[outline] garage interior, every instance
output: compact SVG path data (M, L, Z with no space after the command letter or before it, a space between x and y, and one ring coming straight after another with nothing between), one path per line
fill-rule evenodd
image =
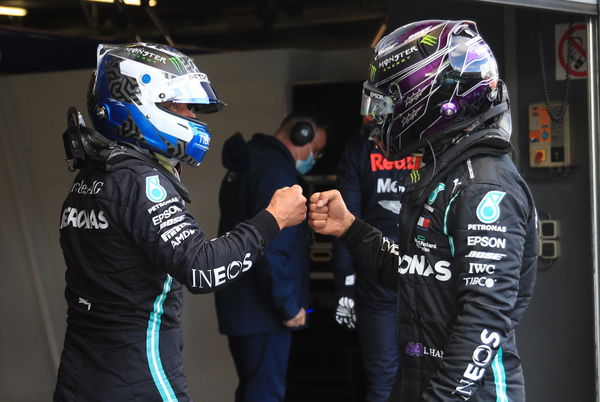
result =
M206 118L213 135L210 150L199 169L185 168L183 178L193 197L189 208L209 237L216 235L218 220L218 190L225 171L220 162L221 146L230 135L240 131L247 139L256 132L272 133L286 113L300 106L315 106L331 118L334 136L308 179L316 190L331 187L343 144L360 131L359 105L362 82L366 79L372 44L381 36L406 23L424 19L469 19L477 22L481 35L491 46L509 90L512 105L514 161L533 192L540 219L547 224L541 234L544 245L534 297L517 332L529 402L600 401L598 390L598 257L599 253L598 82L598 2L594 0L431 0L423 3L386 0L207 0L134 0L107 2L60 0L0 0L0 6L27 9L26 16L0 15L0 167L2 226L0 237L3 279L0 285L0 311L5 323L0 334L0 401L34 402L51 400L65 328L64 263L57 236L60 206L74 177L65 164L62 140L68 107L74 106L86 114L86 91L99 43L121 43L139 40L169 44L193 56L200 70L206 73L228 109ZM288 376L288 401L364 402L364 376L358 353L356 333L337 326L332 318L335 304L327 238L316 238L311 269L312 309L310 328L295 333ZM213 297L186 295L183 323L185 340L184 363L191 391L196 400L210 402L231 401L237 381L226 338L218 333ZM569 115L562 129L569 144L559 155L548 149L548 164L540 164L541 154L531 137L533 107L548 103ZM561 52L561 35L568 29L579 33L569 40L577 42L570 58ZM561 73L560 62L566 58L575 74Z

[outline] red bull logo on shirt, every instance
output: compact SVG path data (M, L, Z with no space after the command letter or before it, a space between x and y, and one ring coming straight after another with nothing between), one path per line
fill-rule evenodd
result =
M421 157L414 158L413 156L409 156L399 160L391 161L385 158L382 154L378 153L371 153L370 155L371 171L375 172L381 170L415 170L420 168L421 161Z

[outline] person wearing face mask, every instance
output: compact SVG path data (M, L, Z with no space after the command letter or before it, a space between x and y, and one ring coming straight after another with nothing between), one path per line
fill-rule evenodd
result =
M306 323L306 313L309 296L309 259L310 233L305 223L281 231L277 238L270 243L263 258L257 262L255 272L214 294L220 333L228 336L229 346L240 382L235 392L235 401L283 401L285 394L285 380L291 341L291 330L302 328ZM224 143L222 162L227 171L221 185L219 198L220 212L219 234L224 235L239 223L264 208L277 188L296 185L305 186L303 175L312 168L324 149L327 139L327 124L320 115L312 112L293 112L284 119L274 135L256 134L247 143L239 132Z

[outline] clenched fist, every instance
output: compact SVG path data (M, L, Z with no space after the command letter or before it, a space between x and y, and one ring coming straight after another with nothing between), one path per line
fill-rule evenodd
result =
M338 190L331 190L327 191L314 193L310 198L309 224L315 232L326 235L340 236L344 234L349 227L354 222L355 218L346 207L341 195Z
M283 325L290 328L294 328L302 326L304 326L306 322L306 312L304 308L301 308L301 309L297 314L296 316L289 320L283 322Z
M299 224L306 218L307 207L306 206L306 199L302 194L302 188L298 185L294 185L291 187L284 187L277 190L272 197L266 210L273 215L281 229Z

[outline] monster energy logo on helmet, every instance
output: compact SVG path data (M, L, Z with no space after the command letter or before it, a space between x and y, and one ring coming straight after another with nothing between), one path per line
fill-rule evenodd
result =
M370 68L370 81L372 82L374 81L377 68L373 65L371 65Z
M434 46L437 44L438 40L438 38L434 36L428 34L422 38L420 42L430 46Z
M177 57L172 57L168 59L175 67L177 71L181 73L185 73L186 71L186 70L181 60Z

